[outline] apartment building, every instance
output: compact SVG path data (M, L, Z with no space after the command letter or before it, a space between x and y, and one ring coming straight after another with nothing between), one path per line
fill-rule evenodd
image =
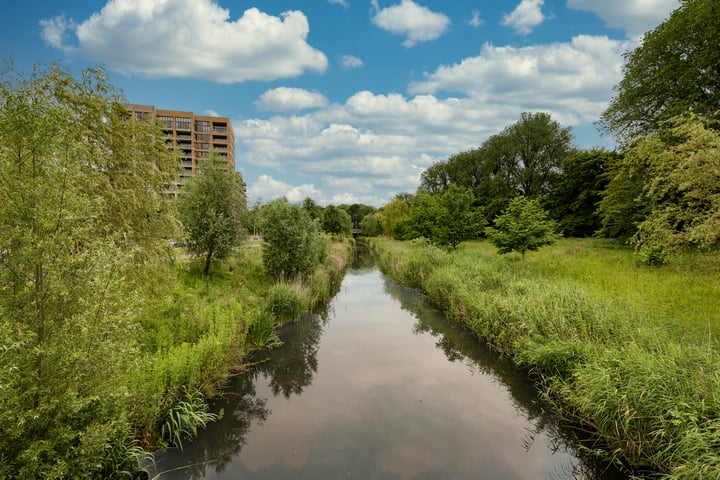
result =
M225 159L230 170L235 171L235 142L233 128L229 118L197 115L191 112L158 109L150 105L127 104L128 109L139 119L145 121L154 121L159 120L164 126L163 130L167 146L175 152L180 162L178 176L175 182L168 186L167 193L176 197L182 190L183 184L191 177L198 173L198 162L209 157L211 152L215 152L220 157Z

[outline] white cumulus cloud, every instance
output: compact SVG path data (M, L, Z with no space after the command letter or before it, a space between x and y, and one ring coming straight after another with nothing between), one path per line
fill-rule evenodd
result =
M680 0L605 0L601 1L593 0L568 0L566 5L570 8L593 12L605 21L608 26L625 30L629 37L636 37L654 28L666 19L672 11L680 6Z
M279 112L286 111L299 111L304 109L324 107L328 104L327 100L322 94L298 88L282 87L268 90L263 93L255 104L258 109Z
M340 5L344 7L348 7L349 5L349 3L345 0L329 0L327 1L331 4L336 4Z
M404 47L411 47L419 43L434 40L443 35L450 25L450 20L446 15L432 11L426 7L417 4L410 0L401 0L400 4L380 9L378 3L374 0L373 5L376 11L372 21L375 25L394 34L406 37L403 43Z
M468 23L470 26L477 27L481 26L485 24L485 22L481 17L480 13L477 9L472 11L472 16Z
M458 64L439 67L436 71L425 75L425 80L411 84L409 89L411 93L435 93L439 91L460 92L471 97L490 103L510 103L530 109L542 109L560 112L567 118L573 117L582 122L593 122L607 106L613 87L621 78L622 66L622 53L628 49L629 43L610 39L604 36L578 35L569 42L521 47L484 45L479 56L464 59Z
M248 190L250 197L256 200L261 199L264 201L271 201L280 198L284 196L290 203L298 203L308 197L315 198L322 193L311 184L305 184L297 186L275 179L271 176L267 175L261 175L258 179Z
M542 23L546 18L542 12L542 7L545 0L521 0L520 4L509 14L503 17L501 23L502 25L511 27L517 32L524 35L531 33L533 29Z
M294 77L309 71L325 72L328 62L325 54L306 43L310 25L302 11L288 11L277 17L262 12L256 8L247 9L239 18L231 20L229 10L222 8L212 0L110 0L101 10L82 22L60 18L41 20L42 37L50 45L91 60L102 62L112 69L127 74L135 74L157 78L169 77L196 78L226 83ZM76 44L66 43L66 37L74 33Z
M340 58L340 62L341 68L347 70L357 68L361 68L364 66L364 62L359 58L355 56L351 55L342 55Z

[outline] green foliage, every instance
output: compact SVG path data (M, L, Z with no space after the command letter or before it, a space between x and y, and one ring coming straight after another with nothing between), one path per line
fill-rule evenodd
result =
M214 155L200 164L200 174L192 178L186 183L178 200L177 208L181 220L188 234L188 249L193 253L205 256L204 274L208 275L212 259L225 257L231 250L241 242L244 231L243 226L244 216L247 212L247 207L244 182L238 172L229 171L226 162Z
M615 134L624 145L631 146L638 138L663 129L662 121L691 112L707 118L714 118L720 103L720 78L717 67L720 63L720 51L717 40L720 36L720 23L714 20L720 17L720 4L715 0L684 0L668 19L653 30L645 34L642 43L633 51L627 54L623 78L616 88L617 93L602 116L602 124L605 129Z
M352 227L352 221L349 213L342 209L329 204L324 210L322 214L322 228L326 233L337 234L350 234Z
M312 220L307 212L299 206L293 205L284 200L277 200L263 206L261 210L261 230L263 237L263 259L265 267L270 274L276 278L292 279L298 275L309 275L320 263L324 258L327 252L327 245L322 239L317 221Z
M314 200L307 196L302 203L302 208L307 211L307 212L312 219L320 221L322 219L323 211L323 207L317 204Z
M549 219L547 213L540 206L538 201L529 199L521 196L512 200L504 213L495 219L495 227L489 227L485 229L486 234L491 242L496 246L501 254L517 251L522 255L523 265L526 251L535 251L541 247L555 243L560 236L556 233L557 225L553 220Z
M0 83L0 283L0 338L3 344L0 353L0 459L0 476L12 478L92 478L112 476L112 468L128 468L133 459L116 455L131 452L128 378L137 356L139 331L134 314L139 298L132 280L139 262L162 252L166 233L172 233L174 227L162 198L162 185L167 178L165 146L155 127L132 120L100 70L86 70L79 81L57 67L35 69L28 78L7 67ZM156 158L156 167L147 162Z
M489 219L495 218L507 205L512 198L518 195L541 197L547 195L563 160L574 151L570 127L563 128L546 113L523 113L519 121L507 127L501 132L487 139L480 148L451 156L447 161L434 164L422 173L420 189L432 194L440 193L453 185L473 191L475 198L475 206L481 207Z
M640 199L653 207L646 219L638 225L638 230L632 240L640 252L655 257L663 253L672 254L690 247L698 247L704 249L715 248L720 242L720 133L710 128L697 116L676 119L669 131L671 137L661 136L657 134L643 138L627 154L628 162L646 169L646 179Z
M565 158L561 163L561 171L553 181L549 195L544 203L548 209L552 217L558 221L560 229L564 235L575 237L586 237L591 236L602 227L601 218L598 212L598 205L602 198L602 194L608 182L607 171L609 165L620 158L618 153L595 149L587 151L579 151Z
M282 321L298 317L305 309L305 303L303 300L302 286L298 284L293 285L283 282L274 285L268 292L267 308L273 317Z
M382 226L379 221L377 213L371 213L363 217L359 225L363 236L372 237L377 236L382 234Z
M281 344L281 342L275 331L276 323L272 312L265 310L254 310L249 316L247 322L247 341L250 346L257 348L264 348L262 347L272 348Z
M203 397L202 393L198 391L189 392L186 388L182 388L182 393L172 406L168 410L162 428L162 438L181 450L183 447L182 442L187 439L191 440L197 437L198 430L205 427L209 423L216 421L218 416L208 411L208 406Z
M381 208L377 213L378 219L382 227L382 232L384 236L391 237L399 236L401 239L402 237L398 231L398 227L410 211L410 203L408 198L405 198L401 195L397 195L392 201Z
M601 227L597 235L613 238L628 239L634 235L637 230L637 225L647 217L651 206L639 199L646 179L646 170L644 165L640 165L636 162L630 162L621 157L609 160L605 175L608 182L602 194L602 198L597 206L601 221Z
M484 223L484 219L480 211L473 206L474 198L472 192L453 184L443 191L433 195L421 191L415 198L409 214L406 218L406 239L423 237L438 245L456 248L459 243L465 240L477 238Z
M550 114L541 112L531 113L524 112L518 122L507 127L500 133L489 138L484 145L490 157L497 160L500 170L512 189L520 195L535 197L546 195L549 191L551 183L563 160L574 151L572 144L573 137L570 127L563 128L558 122L552 120Z

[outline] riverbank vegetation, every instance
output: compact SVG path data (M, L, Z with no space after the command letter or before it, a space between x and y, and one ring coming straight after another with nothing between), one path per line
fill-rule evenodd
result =
M313 267L284 276L279 286L262 254L266 248L240 248L242 217L246 215L244 184L239 173L203 165L209 176L191 180L181 215L166 190L177 181L178 160L166 146L162 126L133 117L100 68L84 70L79 81L57 66L37 68L27 77L7 65L0 75L0 434L0 478L65 479L133 477L139 475L138 458L152 449L184 442L217 416L208 411L207 398L215 394L250 349L276 344L273 327L335 294L350 257L349 241L320 241ZM276 291L293 298L292 310L277 308ZM189 243L190 249L171 247L177 241ZM187 255L188 251L201 255L202 261Z
M631 248L614 240L588 239L565 239L534 254L523 270L518 254L498 256L488 241L463 243L455 252L447 252L421 241L401 242L375 238L372 243L382 270L401 283L420 289L447 311L449 317L465 325L485 341L537 373L541 388L566 416L591 430L600 441L597 448L586 447L589 452L647 474L653 473L672 478L716 478L720 472L720 304L717 281L720 276L720 255L697 253L680 257L670 266L651 268L638 263Z

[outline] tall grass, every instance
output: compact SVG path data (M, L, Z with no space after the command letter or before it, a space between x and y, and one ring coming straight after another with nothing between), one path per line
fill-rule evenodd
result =
M636 469L648 468L668 478L720 478L720 358L718 336L720 329L720 299L718 287L720 255L691 255L663 268L642 267L629 249L617 243L599 240L568 240L530 255L525 270L516 256L497 256L493 248L483 242L468 243L454 253L445 253L423 245L374 240L381 269L402 283L420 288L447 311L449 317L464 324L502 352L512 355L517 363L532 366L539 375L545 392L567 416L581 421L594 430L606 446L601 456Z

